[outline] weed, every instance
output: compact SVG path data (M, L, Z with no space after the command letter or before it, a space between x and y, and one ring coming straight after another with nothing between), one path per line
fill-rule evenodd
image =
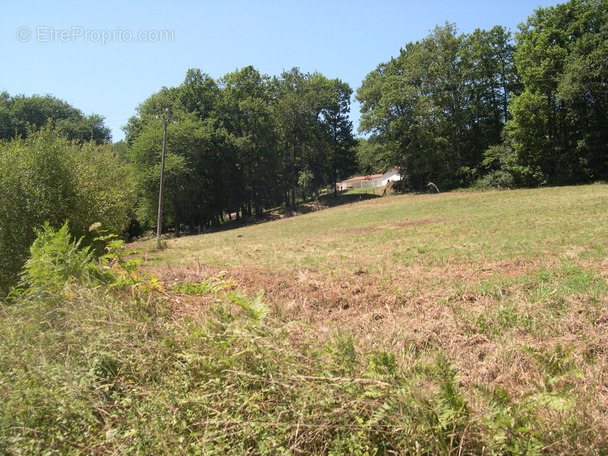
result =
M67 222L57 232L47 223L37 233L37 237L30 249L30 256L24 267L22 277L22 286L28 288L31 293L38 293L45 292L48 296L59 292L67 282L73 281L86 282L94 268L92 261L92 255L88 249L81 248L81 240L73 241L68 230Z
M216 294L224 290L232 288L235 285L228 279L227 281L224 277L226 273L223 271L218 274L218 277L212 277L200 282L195 282L197 283L187 281L183 282L177 282L172 285L172 291L194 296L202 296L208 294Z
M263 321L268 314L268 308L262 300L264 293L261 289L256 296L252 299L240 293L236 292L229 293L227 296L232 302L240 306L248 317L255 321Z
M565 347L558 343L552 350L541 350L534 347L523 345L520 347L522 351L532 358L538 365L542 376L542 384L534 384L540 391L550 393L558 393L564 396L572 387L569 380L582 377L581 371L575 365L571 348Z
M488 387L478 385L477 389L486 403L486 412L482 418L482 424L488 427L484 435L489 454L500 455L505 454L514 455L539 455L543 453L542 435L536 424L534 417L534 411L513 400L507 391L499 385Z

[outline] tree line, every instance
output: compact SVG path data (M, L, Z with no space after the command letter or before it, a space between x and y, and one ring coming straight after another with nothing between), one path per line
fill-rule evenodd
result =
M162 89L143 102L125 127L126 141L110 145L111 135L99 115L86 116L67 103L50 96L11 96L5 91L0 97L0 292L5 292L14 284L38 229L46 222L57 229L68 222L71 233L85 244L93 239L87 228L98 221L108 233L136 234L156 223L163 129L158 117L168 112L175 122L168 125L165 177L165 224L174 226L177 234L183 226L194 232L202 227L218 224L233 214L238 218L260 215L267 209L282 206L294 208L298 199L316 194L323 186L332 185L356 171L355 140L348 116L352 89L339 79L329 79L319 73L304 73L295 68L276 77L265 76L250 66L215 80L197 69L189 70L181 86Z
M381 152L376 157L381 163L401 166L403 176L412 190L423 190L430 181L446 189L475 185L506 187L575 184L608 178L607 148L608 144L607 105L608 46L606 36L608 25L608 2L604 0L572 0L564 4L536 10L514 36L500 25L489 31L477 30L470 34L459 34L454 24L439 26L423 40L407 44L398 55L368 74L356 95L362 106L361 131L370 135L369 143Z
M168 123L165 167L166 209L168 223L173 224L178 232L182 225L194 230L201 226L220 223L228 213L241 217L261 214L266 210L282 205L293 208L298 198L309 196L356 171L355 140L351 122L348 117L352 88L338 79L330 79L319 73L304 73L295 68L276 77L263 76L251 65L215 80L197 69L189 70L183 83L179 87L165 88L151 96L138 107L138 114L129 120L125 130L129 151L128 158L134 168L139 191L139 216L142 223L154 223L158 197L162 127L159 117L168 110L175 123Z
M42 96L38 95L29 96L21 95L12 96L4 90L0 95L0 140L9 141L16 138L25 138L30 132L39 130L50 122L53 128L69 139L81 142L92 141L98 145L111 140L111 133L109 128L104 125L104 118L98 114L85 115L78 109L66 102L49 95Z

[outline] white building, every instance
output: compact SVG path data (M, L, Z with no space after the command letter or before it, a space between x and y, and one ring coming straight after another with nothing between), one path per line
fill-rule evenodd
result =
M388 171L382 175L382 186L386 186L389 182L401 180L400 172L398 168L392 168L392 169Z
M398 168L393 168L385 173L365 176L360 176L351 178L338 183L337 185L339 190L343 190L355 188L366 188L384 186L389 182L399 180L401 179L400 173Z

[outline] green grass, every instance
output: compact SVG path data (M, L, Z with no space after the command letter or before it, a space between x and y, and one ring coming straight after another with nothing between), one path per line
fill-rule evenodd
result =
M368 264L377 269L399 265L405 267L422 263L432 265L468 261L482 262L517 258L531 260L553 261L565 258L593 259L603 257L608 239L606 203L606 186L594 186L501 192L461 193L419 196L397 196L380 198L297 217L237 230L169 241L170 248L164 255L165 260L173 264L186 264L196 261L222 266L264 266L277 270L295 267L313 268L321 272L356 269L359 264Z
M343 195L359 195L363 194L368 195L381 195L383 192L383 187L379 186L377 187L373 187L355 188L344 190L340 193Z
M240 229L168 240L166 250L154 250L154 241L139 243L144 261L139 272L130 261L107 263L103 282L90 275L37 284L0 309L0 454L246 454L407 455L462 454L527 455L608 454L608 403L605 398L608 367L608 265L604 256L608 245L608 188L603 185L516 191L383 197ZM37 277L50 277L39 260Z

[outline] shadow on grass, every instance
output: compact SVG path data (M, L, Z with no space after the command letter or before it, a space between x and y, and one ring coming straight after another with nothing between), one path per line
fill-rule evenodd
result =
M346 193L344 194L338 194L337 196L331 195L324 195L315 200L308 202L300 203L295 210L288 209L288 214L296 215L300 215L325 209L359 202L374 199L382 197L376 194L358 193ZM280 210L285 214L285 208Z
M244 227L302 215L334 207L380 198L382 197L376 194L358 193L343 193L336 196L332 195L323 195L316 199L310 201L298 203L294 209L284 207L268 211L261 215L243 217L237 220L230 220L225 222L220 225L207 228L204 233L182 233L182 236L214 233L236 229Z
M379 195L364 193L343 193L336 196L332 195L323 195L318 198L308 201L298 203L295 209L285 208L276 209L268 212L259 217L251 217L255 223L259 223L307 214L329 208L349 204L380 198ZM255 219L260 220L256 222Z

